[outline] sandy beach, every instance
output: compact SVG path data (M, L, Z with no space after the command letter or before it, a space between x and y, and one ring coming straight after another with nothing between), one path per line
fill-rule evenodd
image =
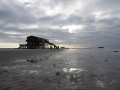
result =
M32 49L1 49L0 52L0 90L120 90L120 85L119 87L120 79L120 49L66 49L60 50L40 49L36 49L38 50Z

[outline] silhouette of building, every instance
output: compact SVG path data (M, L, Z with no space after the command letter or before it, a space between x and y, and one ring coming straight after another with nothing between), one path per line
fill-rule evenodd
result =
M59 49L59 46L57 46L54 44L49 42L49 40L47 39L34 36L28 36L26 42L28 43L26 44L19 44L19 48L22 49L43 49L47 48L54 49Z

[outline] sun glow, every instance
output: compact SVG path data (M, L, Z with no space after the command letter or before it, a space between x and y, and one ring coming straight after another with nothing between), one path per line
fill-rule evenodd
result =
M83 49L81 48L85 49L83 48L88 48L90 47L81 46L73 45L69 45L63 44L65 45L60 45L58 46L68 48L72 49L70 48L79 49L77 48Z
M62 29L68 29L68 32L71 33L77 33L77 31L82 30L83 26L81 25L66 25L68 26L63 26Z
M0 43L0 48L18 48L19 44L18 46L18 43Z

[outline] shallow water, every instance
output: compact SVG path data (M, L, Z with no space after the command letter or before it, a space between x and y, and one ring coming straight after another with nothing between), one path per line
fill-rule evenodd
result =
M120 90L120 85L119 87L120 79L120 52L115 52L114 53L115 49L65 49L67 50L62 50L58 52L52 52L40 55L39 53L33 56L28 56L27 58L17 59L11 61L11 63L5 64L0 66L0 90ZM34 62L26 61L29 59L30 60L32 59L36 61ZM6 58L3 59L7 59L7 56Z

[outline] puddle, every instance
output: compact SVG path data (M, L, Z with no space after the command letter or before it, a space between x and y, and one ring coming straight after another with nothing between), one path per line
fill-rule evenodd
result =
M38 75L40 73L36 70L30 70L29 69L28 74L34 74Z
M68 71L68 73L73 72L78 72L85 71L85 69L81 68L63 68L63 71L67 73Z
M20 59L13 61L17 63L23 62L26 62L26 60L24 59Z
M97 86L101 87L105 87L105 83L103 81L97 80L96 81Z

